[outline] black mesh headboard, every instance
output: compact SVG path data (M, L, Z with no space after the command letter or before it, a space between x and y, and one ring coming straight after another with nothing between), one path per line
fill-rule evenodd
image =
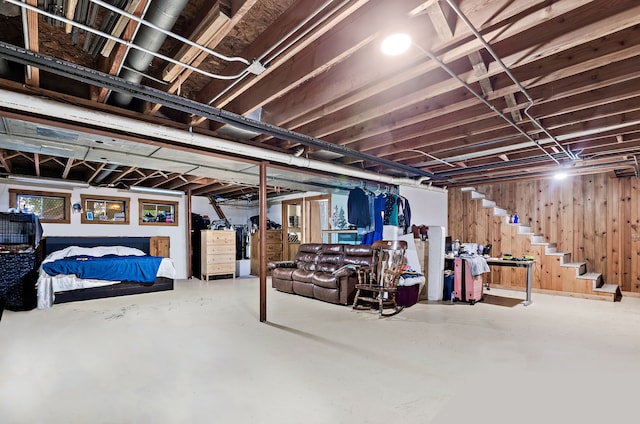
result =
M48 255L53 252L63 249L70 246L88 247L109 246L125 246L139 249L147 254L150 253L150 237L95 237L73 236L69 237L57 236L50 236L44 238L43 242L44 246L44 256Z

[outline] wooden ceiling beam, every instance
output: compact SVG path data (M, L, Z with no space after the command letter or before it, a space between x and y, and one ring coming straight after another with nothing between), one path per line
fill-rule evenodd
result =
M121 172L117 173L117 175L109 181L109 184L114 184L124 179L124 177L134 172L134 171L138 168L134 166L130 166L125 170Z
M36 152L33 156L33 161L34 165L35 175L39 177L41 175L40 172L41 172L40 167L40 155L37 153Z
M613 63L604 68L594 70L592 74L585 72L580 73L577 78L550 82L543 87L537 86L532 82L528 91L535 98L544 98L546 89L553 90L554 94L553 98L546 101L539 101L532 110L533 116L538 116L543 109L548 116L571 107L579 108L581 104L594 107L638 95L630 92L624 84L616 85L622 78L626 82L632 78L640 78L640 73L637 69L636 62L632 60L628 60L621 64ZM339 137L347 147L359 149L361 145L370 143L369 137L374 136L381 131L379 124L371 134L367 127L361 124L357 132L351 136L347 133L340 133ZM433 110L422 115L414 115L406 122L399 117L393 115L388 117L400 128L422 120L424 126L437 130L440 126L431 119L443 116L442 111ZM456 116L463 112L456 106L464 106L464 102L452 101L452 105L444 109L450 111L456 110ZM493 102L497 100L499 96L504 96L509 91L514 90L514 86L509 86L509 90L497 90L494 97L487 99ZM393 127L383 126L391 131L395 131ZM391 139L396 143L397 139L394 135ZM477 116L481 119L486 113ZM563 85L569 91L565 93ZM578 90L584 92L578 96ZM523 108L527 105L519 105ZM408 133L405 137L411 137ZM595 74L599 78L594 78Z
M120 15L117 20L111 32L111 35L119 38L124 34L127 36L126 32L130 22L130 19L124 15ZM140 5L143 0L130 0L124 10L128 13L138 17L141 17L135 14L140 9ZM107 39L104 44L103 48L101 49L100 54L105 57L109 57L116 44L115 40ZM135 26L137 22L133 21ZM119 45L123 45L120 42Z
M194 30L190 32L188 39L202 46L210 46L219 32L228 33L229 29L230 17L220 8L220 2L216 1L212 6L208 8L207 12ZM176 60L183 63L190 64L204 51L188 44L184 44L176 53L171 55ZM161 72L163 80L167 82L173 82L186 68L170 62Z
M0 152L0 163L5 170L6 171L10 174L12 173L12 168L10 160L5 156L5 151L3 150L1 151Z
M36 12L31 10L27 10L27 20L26 18L27 26L27 30L28 42L27 49L35 53L39 53L39 33L38 29L39 25L39 14ZM26 85L33 87L39 87L40 83L39 68L27 64L26 68L25 81ZM31 6L37 6L38 0L27 0L26 3Z
M454 36L457 16L445 1L432 1L428 4L424 4L425 10L429 17L439 37L443 41L450 41ZM414 9L408 14L411 16L417 16L420 14Z
M339 12L331 15L318 27L293 46L278 56L269 61L269 66L259 75L245 80L213 103L214 106L227 108L228 104L242 95L243 105L230 108L238 113L245 113L258 107L263 102L264 96L263 87L258 91L253 89L256 85L273 73L283 65L288 63L295 55L312 46L331 28L346 19L367 3L367 0L350 0ZM320 7L324 2L320 0L309 0L297 2L271 26L271 30L267 32L265 37L261 37L254 43L244 49L240 56L245 57L260 57L294 28L309 15L309 11ZM228 86L228 82L212 81L198 93L197 100L203 103L208 103ZM225 74L233 75L242 70L244 65L232 64L223 70ZM272 92L283 93L284 87L290 86L291 78L285 77L285 81L273 87ZM271 84L276 83L276 77L271 77ZM310 60L314 60L312 56L308 56ZM315 72L311 69L306 72Z
M206 47L213 50L222 42L242 19L249 13L256 4L258 0L231 0L231 18L226 25L225 25L210 38ZM190 69L183 69L179 75L166 90L169 93L175 93L179 91L180 87L194 72ZM193 67L198 67L206 60L209 54L202 51L190 62ZM148 110L149 113L156 113L162 106L158 104L154 104ZM199 119L192 123L193 126L199 126L205 119ZM235 75L230 73L225 69L222 74L229 75ZM249 56L252 58L258 56Z
M313 115L319 109L326 116L382 92L438 69L438 65L432 61L423 61L412 66L403 72L396 72L392 78L379 78L376 74L372 74L378 79L366 79L367 73L357 80L359 86L354 86L353 78L348 78L352 71L352 63L345 63L346 66L333 68L331 74L317 79L304 87L304 91L297 90L285 96L275 105L268 107L271 122L277 125L282 125L292 130L297 130L313 118L303 116L307 114ZM590 1L555 3L552 8L538 9L514 22L515 17L534 6L530 0L514 0L508 9L501 10L492 3L480 11L479 20L484 17L486 25L478 25L479 30L494 23L496 27L484 35L494 43L511 39L522 33L540 26L540 22L570 14ZM444 53L441 59L446 63L451 63L467 56L483 47L477 39L469 39L469 32L461 31L450 43L463 42L461 46L454 49L452 53ZM436 53L443 50L447 44L435 44L432 49ZM345 73L344 77L334 74L337 69ZM343 85L333 83L343 81ZM366 87L366 91L357 90Z
M75 15L76 5L77 7L78 0L68 0L65 5L65 17L69 20L73 20ZM65 23L65 32L69 35L72 31L73 26L69 23Z
M103 170L107 164L108 163L100 163L96 168L94 172L91 174L87 180L88 183L92 183L95 179Z
M111 75L116 75L119 71L125 59L129 49L125 44L118 44L115 49L111 49L111 53L108 59L104 62L103 71ZM139 23L133 20L128 20L126 27L123 32L121 38L126 41L132 41L140 25ZM100 88L92 86L91 94L93 99L99 103L103 103L106 101L109 90L105 88ZM132 13L137 17L141 17L147 5L150 0L140 0Z
M72 168L74 161L74 159L72 158L68 158L66 162L62 176L63 179L67 179L69 173Z

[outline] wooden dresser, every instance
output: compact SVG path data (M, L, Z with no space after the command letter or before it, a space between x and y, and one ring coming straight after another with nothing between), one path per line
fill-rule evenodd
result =
M201 230L201 280L208 280L211 275L232 275L235 280L236 266L236 232L227 230Z
M266 233L267 240L266 241L266 252L267 262L272 261L279 261L283 260L283 249L282 230L267 230ZM260 253L259 249L260 239L260 231L251 234L250 243L250 271L252 275L259 275L260 267Z

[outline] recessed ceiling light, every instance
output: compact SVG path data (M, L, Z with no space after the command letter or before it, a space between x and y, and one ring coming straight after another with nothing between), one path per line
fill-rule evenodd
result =
M381 45L382 52L388 55L398 55L403 53L407 51L411 45L411 39L409 35L402 33L398 33L387 36L384 40Z
M554 179L558 180L562 180L566 178L569 175L565 172L561 171L554 173Z

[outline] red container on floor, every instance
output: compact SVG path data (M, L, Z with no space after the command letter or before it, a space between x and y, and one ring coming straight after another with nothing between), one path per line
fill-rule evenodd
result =
M471 275L470 268L463 258L455 258L454 263L454 288L451 297L451 301L459 301L468 302L472 304L482 299L483 293L483 282L482 275L474 276Z

